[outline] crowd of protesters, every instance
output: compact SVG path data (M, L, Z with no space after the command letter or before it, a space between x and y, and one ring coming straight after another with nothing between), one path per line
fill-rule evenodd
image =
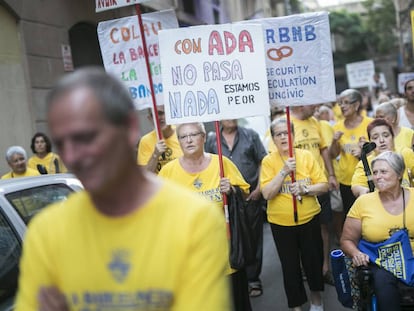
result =
M361 255L349 241L357 239L348 230L359 226L354 206L360 204L357 199L373 191L370 178L362 161L366 160L369 166L373 163L380 163L376 157L388 152L401 154L402 167L398 172L395 188L412 186L414 165L414 80L406 81L404 99L394 99L378 86L370 95L351 88L340 93L335 103L292 107L290 123L281 107L272 107L270 128L262 141L256 131L239 126L237 120L222 120L218 139L214 133L207 133L202 123L189 123L173 126L165 123L164 106L157 107L157 121L160 127L141 137L134 155L134 164L138 163L139 171L135 171L129 156L119 154L124 150L130 152L137 124L129 124L126 130L108 115L106 98L100 96L92 80L97 79L120 88L118 84L99 72L85 70L74 75L87 83L85 87L69 77L50 94L49 121L58 153L52 152L52 141L43 133L35 133L31 142L32 157L28 158L23 146L11 146L6 153L6 161L12 170L1 179L71 172L79 176L91 198L81 197L77 199L86 204L90 211L96 210L110 218L114 216L104 200L109 186L84 174L90 169L103 179L108 177L98 173L99 168L108 173L117 182L130 175L131 179L124 182L128 189L133 189L132 179L144 187L132 196L137 206L148 206L155 209L156 202L144 202L137 197L138 193L158 200L163 191L172 197L187 196L190 201L195 198L186 192L195 192L204 199L196 202L203 211L206 199L222 213L225 197L240 190L248 213L250 232L254 247L254 260L240 268L233 268L230 261L223 264L221 258L212 258L212 264L220 264L214 272L223 271L223 277L214 274L207 279L218 283L222 292L209 293L211 306L231 306L234 311L251 311L250 298L261 296L264 290L260 278L263 256L263 223L269 222L282 267L284 288L289 308L299 311L307 301L304 279L310 288L310 311L322 311L324 284L333 284L329 261L330 250L343 242L351 257ZM76 98L70 95L77 92L99 104L95 108L107 127L97 128L95 133L88 133L85 119L85 135L92 135L89 141L108 153L118 154L113 160L125 177L119 176L111 167L111 163L103 160L104 154L84 153L95 160L102 160L99 167L87 164L87 158L71 162L75 153L82 154L83 150L68 150L73 138L60 131L62 126L53 110L75 110ZM53 275L61 273L58 268L50 276L35 279L39 287L46 279L50 287L40 289L33 297L27 297L35 281L28 281L33 268L26 255L23 259L23 273L21 279L17 310L23 310L29 305L52 307L57 300L63 309L77 301L67 301L63 296L76 290L68 283L60 287L53 283ZM179 257L171 268L180 269L184 263L190 265L184 280L174 273L169 277L178 279L163 288L175 298L165 302L170 305L184 303L178 299L188 299L193 302L194 310L200 310L201 294L190 299L190 285L180 286L175 283L189 281L191 272L200 276L199 282L207 281L203 269L195 273L202 261L190 262ZM181 187L168 191L158 184L170 180L188 189L182 193ZM51 222L54 216L45 214L34 225L39 231L43 222ZM26 252L35 252L33 246L37 238L31 232ZM115 145L110 147L97 136L101 131ZM47 252L49 243L59 244L59 239L49 240L45 234L43 244ZM117 201L125 191L117 186L112 192ZM224 172L220 177L220 165L219 148L223 154ZM127 205L128 211L117 210L121 215L135 212L135 207ZM129 108L125 108L125 122L132 122ZM182 213L183 206L164 202ZM152 283L151 276L147 275L148 282L162 287L160 282ZM189 246L174 242L183 251ZM184 220L182 231L192 224ZM341 236L347 218L346 237ZM82 286L87 291L91 289L86 281ZM369 151L365 149L370 142L374 145ZM38 263L46 269L51 269L43 262ZM374 177L374 187L377 187L378 177ZM206 241L198 236L197 244ZM213 215L210 219L211 227L215 221ZM154 121L154 112L147 117ZM191 209L191 202L187 202L186 208ZM64 240L64 235L59 232L58 237ZM118 220L111 219L111 227ZM121 150L114 151L118 143ZM214 244L212 235L208 242ZM64 253L69 250L59 246ZM206 248L204 256L212 249ZM228 298L222 298L229 290ZM139 222L137 215L133 220ZM98 238L92 234L91 239Z

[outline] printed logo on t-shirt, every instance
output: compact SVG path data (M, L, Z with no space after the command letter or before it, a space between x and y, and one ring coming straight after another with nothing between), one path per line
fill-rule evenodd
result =
M115 250L112 254L112 258L109 264L108 265L109 270L110 270L113 277L118 283L122 283L125 279L130 271L131 265L129 262L129 251L120 249L119 250Z
M193 184L196 189L200 189L201 188L203 184L201 180L197 178L193 183Z

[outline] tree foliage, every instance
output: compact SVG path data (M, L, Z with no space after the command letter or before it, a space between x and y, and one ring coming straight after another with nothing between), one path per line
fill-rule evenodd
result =
M331 32L335 36L336 51L334 54L335 63L338 65L365 59L367 55L366 54L365 33L360 16L358 14L350 13L344 10L331 12L329 16Z
M396 28L396 22L395 7L392 0L366 0L363 4L367 10L368 14L364 26L366 30L367 40L367 44L371 50L371 53L378 55L388 54L393 51L395 51L396 46L398 46L398 40L396 34L398 31Z
M362 4L365 6L367 14L361 15L349 12L345 10L335 11L330 13L330 23L331 31L334 35L337 41L337 49L334 55L335 64L338 65L380 56L389 54L394 52L398 42L395 33L395 9L392 0L367 0Z

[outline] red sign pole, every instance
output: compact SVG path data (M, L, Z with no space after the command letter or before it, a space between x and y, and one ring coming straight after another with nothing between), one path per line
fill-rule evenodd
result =
M221 144L221 139L219 121L215 121L216 142L217 146L217 152L219 159L220 178L224 178L224 171L223 160ZM227 232L228 237L230 238L230 231L229 216L228 205L227 196L224 192L222 195L223 199L223 203L224 209Z
M144 30L141 13L140 6L139 4L135 4L135 8L138 19L139 26L142 39L143 48L145 59L148 78L152 100L153 108L155 126L158 137L159 140L163 138L162 133L160 128L159 119L157 108L156 99L153 83L151 72L150 70L149 57Z
M288 137L289 153L289 157L293 157L293 147L291 135L290 116L290 110L288 105L286 108L287 127ZM296 224L298 221L297 203L296 196L292 194L293 204L293 208L294 220ZM291 182L294 183L295 181L295 172L291 172L290 176L291 178Z

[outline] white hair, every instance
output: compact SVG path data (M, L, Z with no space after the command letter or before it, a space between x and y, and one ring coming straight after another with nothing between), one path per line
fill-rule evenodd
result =
M23 156L26 161L27 157L27 154L24 148L20 146L12 146L8 148L6 152L6 161L9 162L14 154L18 154L23 155Z

